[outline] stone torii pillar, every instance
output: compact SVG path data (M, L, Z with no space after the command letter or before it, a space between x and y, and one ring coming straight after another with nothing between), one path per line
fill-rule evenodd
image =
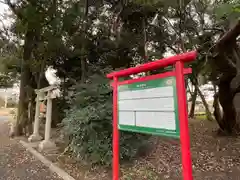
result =
M53 91L48 91L47 98L47 109L46 116L45 131L45 135L44 139L39 145L39 150L42 151L46 149L47 151L47 149L51 150L52 149L56 149L56 144L50 139L51 135L51 130L52 114L52 99L55 98L55 97L52 92Z
M43 139L44 138L40 136L39 133L40 117L39 119L40 113L40 101L43 100L44 100L44 93L43 93L39 90L35 90L36 94L37 94L36 101L36 108L35 113L34 124L34 128L33 133L28 139L29 142L34 142L39 141Z

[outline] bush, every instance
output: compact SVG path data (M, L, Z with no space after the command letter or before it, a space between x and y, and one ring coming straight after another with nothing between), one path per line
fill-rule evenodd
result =
M83 84L80 83L74 87L75 90L72 97L70 99L71 108L66 112L66 117L63 121L64 126L64 130L70 138L70 142L69 147L72 152L79 158L87 161L92 164L110 165L112 157L112 90L109 85L109 80L105 76L105 72L94 72L92 76L89 77L87 83ZM128 160L134 157L138 151L139 148L145 143L145 141L149 137L145 135L127 132L121 132L120 145L120 158L123 160Z

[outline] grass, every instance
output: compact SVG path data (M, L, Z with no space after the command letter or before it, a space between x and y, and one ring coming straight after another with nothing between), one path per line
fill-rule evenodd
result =
M207 116L205 112L199 112L195 114L195 118L199 120L206 120L207 118Z
M198 115L197 114L196 119L201 120L206 120L207 118L208 117L204 114L205 115Z
M140 177L144 179L153 180L159 180L159 175L153 167L146 166L146 164L138 163L137 162L134 166L130 167L125 167L121 169L122 175L121 180L134 180Z

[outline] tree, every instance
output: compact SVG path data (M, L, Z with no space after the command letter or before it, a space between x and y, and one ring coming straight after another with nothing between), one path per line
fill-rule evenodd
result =
M55 1L47 3L47 1L29 1L25 2L20 0L15 2L11 2L10 0L5 0L5 2L9 7L16 18L13 28L13 32L15 33L18 38L22 38L24 41L21 64L20 90L19 104L18 111L18 115L16 125L16 135L20 135L23 133L23 129L27 126L32 123L33 119L28 119L28 102L34 102L35 97L33 91L33 90L40 81L35 79L36 74L31 67L33 63L33 54L34 50L39 46L39 42L42 42L42 34L54 15L54 8L48 8L50 7L54 7L54 3ZM44 67L45 68L43 64L43 68L39 68L42 69L39 74L42 74ZM44 76L38 75L39 79Z
M238 117L239 111L239 106L238 95L239 97L238 89L239 85L238 74L239 48L236 42L236 36L240 33L239 31L240 23L238 22L235 27L222 36L218 42L217 42L215 47L214 52L218 52L217 53L212 63L212 67L214 67L214 74L217 78L216 84L217 84L219 88L218 92L215 96L215 98L219 99L223 111L223 115L221 117L222 112L218 112L220 111L219 105L215 104L215 116L220 127L222 131L226 134L234 134L239 132L239 115ZM228 48L223 44L228 43ZM227 93L230 96L226 96ZM216 102L219 100L214 100Z

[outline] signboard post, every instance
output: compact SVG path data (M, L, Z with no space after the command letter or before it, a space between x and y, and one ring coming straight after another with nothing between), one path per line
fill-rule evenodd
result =
M190 150L190 142L188 126L187 105L184 75L192 72L190 68L184 69L184 62L193 61L196 57L197 53L194 51L190 52L144 64L136 67L125 69L121 71L111 73L106 76L113 80L113 144L113 180L119 180L119 130L121 130L165 136L177 138L180 136L183 172L184 180L192 180L192 168ZM118 81L118 78L152 70L169 66L174 65L175 69L176 70L155 75L152 75L124 81Z

